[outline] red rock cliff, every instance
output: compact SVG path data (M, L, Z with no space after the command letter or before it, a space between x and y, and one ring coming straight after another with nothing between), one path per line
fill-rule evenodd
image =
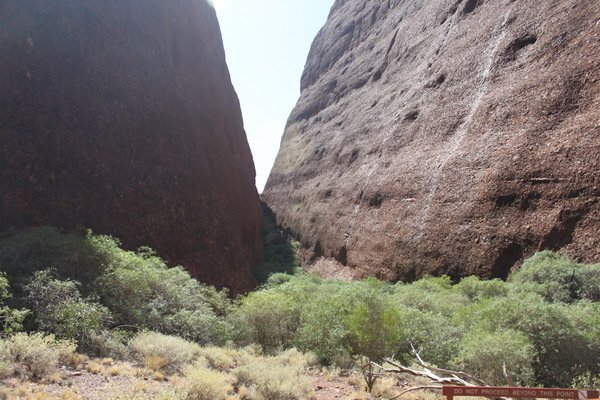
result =
M54 224L65 229L93 228L94 232L116 235L130 248L150 245L171 262L184 264L198 279L241 292L254 286L251 266L261 258L260 203L254 184L255 170L243 127L239 102L231 84L215 10L204 0L169 1L159 0L68 0L53 2L30 0L1 0L0 7L0 228Z
M336 257L355 276L374 275L389 279L412 278L427 273L447 273L458 276L475 273L485 277L504 277L525 257L540 249L555 249L585 261L600 261L600 1L540 0L336 0L328 20L314 42L303 74L301 98L291 115L264 197L278 217L278 222L298 234L306 248L316 256Z

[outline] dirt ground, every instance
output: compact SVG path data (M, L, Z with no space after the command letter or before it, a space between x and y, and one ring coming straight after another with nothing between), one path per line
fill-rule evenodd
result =
M182 379L177 376L166 376L122 362L111 362L102 364L100 360L92 360L82 368L75 370L63 368L58 372L37 382L23 381L16 378L0 380L0 400L142 400L155 399L157 394L173 389ZM383 379L372 396L365 393L362 377L357 371L322 370L308 372L314 383L314 396L311 400L365 400L390 398L401 390L402 386L393 378ZM438 400L434 394L425 393L421 395L414 394L403 400Z

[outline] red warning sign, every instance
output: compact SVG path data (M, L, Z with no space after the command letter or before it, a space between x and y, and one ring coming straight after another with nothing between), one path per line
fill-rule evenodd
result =
M489 397L495 398L499 397L520 398L537 398L582 400L596 399L600 396L597 390L560 389L538 388L497 387L476 387L454 386L443 386L443 394L450 399L455 396L466 396Z

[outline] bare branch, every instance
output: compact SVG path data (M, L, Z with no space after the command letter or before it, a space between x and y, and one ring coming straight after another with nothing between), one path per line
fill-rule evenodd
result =
M417 386L419 387L414 387L407 389L396 395L388 399L389 400L394 400L399 398L403 395L409 392L420 390L442 390L442 386Z
M508 372L507 367L505 362L503 362L503 374L508 385L512 387L515 387L515 385L513 381Z
M424 361L411 342L412 352L417 359L419 364L423 367L437 372L443 374L451 375L459 381L463 381L462 385L467 386L476 386L467 381L470 380L480 385L486 386L486 383L482 380L467 373L460 371L456 371L448 370L432 366Z

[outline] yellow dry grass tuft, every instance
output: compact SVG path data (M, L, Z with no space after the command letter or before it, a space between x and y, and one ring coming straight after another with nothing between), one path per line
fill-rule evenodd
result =
M103 358L100 362L101 365L106 366L112 366L114 364L114 360L111 358Z
M57 384L61 382L62 382L62 377L59 373L55 373L47 377L47 382L51 384Z
M96 374L100 374L102 371L103 370L101 365L99 363L95 362L90 362L92 363L88 363L85 368L89 373Z

